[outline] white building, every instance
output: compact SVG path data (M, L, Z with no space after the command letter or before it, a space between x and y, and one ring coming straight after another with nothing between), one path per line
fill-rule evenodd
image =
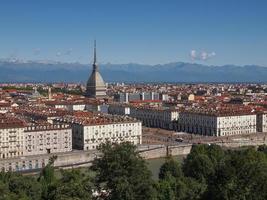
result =
M130 115L130 106L125 104L112 104L111 105L110 104L108 108L108 112L109 114L124 115Z
M78 102L72 101L49 101L45 103L47 104L46 105L53 107L57 109L63 109L69 111L82 111L86 109L86 105L82 100L81 102L77 101Z
M235 112L231 113L223 113L216 112L218 113L206 112L207 113L199 112L181 112L175 128L177 131L181 131L196 134L211 136L226 136L243 134L247 134L256 133L256 114L240 112L240 113Z
M142 143L142 125L140 121L131 118L126 116L122 117L123 116L104 116L82 117L83 118L73 117L69 116L69 118L67 117L59 119L59 121L63 121L66 123L71 123L73 132L73 148L75 149L86 150L95 149L102 143L109 141L113 143L119 143L127 141L137 145Z
M25 151L24 155L33 155L46 154L72 151L72 131L71 127L65 124L66 125L58 124L49 124L45 125L41 125L33 126L26 127L24 132L25 142L24 141L25 147Z
M167 109L163 109L150 107L140 107L125 105L118 104L114 104L109 106L109 113L112 114L124 115L128 115L134 118L141 120L144 126L160 128L168 129L172 129L172 122L177 120L179 116L179 114L178 110Z
M142 121L144 126L151 127L161 128L166 129L172 129L172 122L177 120L179 116L179 112L176 110L165 109L151 108L145 108L131 107L130 112L130 116L138 119Z
M0 115L0 159L10 158L14 157L21 156L24 154L24 126L23 122L17 119L6 117L2 115Z
M263 112L265 113L261 113L257 114L257 131L260 132L267 132L267 113Z
M12 158L14 157L36 155L55 153L72 151L72 130L69 125L57 124L51 124L35 125L29 126L23 121L17 118L10 116L0 115L0 159Z

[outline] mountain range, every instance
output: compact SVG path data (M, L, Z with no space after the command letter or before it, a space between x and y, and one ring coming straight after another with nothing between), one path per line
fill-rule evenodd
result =
M215 66L211 66L193 63L175 62L176 63L171 63L159 65L148 65L131 63L129 64L100 64L99 69L103 77L106 82L267 82L267 67L253 65L239 66L233 65ZM0 82L78 82L85 83L87 80L91 72L92 66L83 64L75 63L45 62L29 61L31 62L22 62L0 61Z

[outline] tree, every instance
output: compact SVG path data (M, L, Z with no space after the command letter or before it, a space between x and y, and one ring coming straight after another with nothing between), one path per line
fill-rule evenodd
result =
M88 200L92 199L92 191L93 187L90 178L85 174L81 173L81 171L76 169L77 170L71 169L73 170L61 170L61 174L62 176L59 181L57 185L58 185L57 190L55 197L55 199L60 200Z
M176 200L176 182L175 178L168 173L166 175L165 173L164 179L159 180L159 181L156 185L157 192L157 196L158 200Z
M15 194L20 197L23 197L30 200L37 200L41 198L41 186L34 177L27 176L15 175L16 176L12 176L9 181L9 188L10 192Z
M203 195L205 192L207 188L207 186L201 182L193 178L189 177L185 177L183 180L183 185L184 183L183 189L182 187L183 190L180 189L178 194L180 195L180 198L177 199L186 200L197 200L202 199ZM180 184L181 186L181 183Z
M55 175L53 164L56 158L57 157L51 157L48 164L43 168L37 180L41 183L42 187L42 199L47 200L51 200L55 199L57 187L57 181Z
M0 176L0 200L9 200L19 199L23 200L24 199L31 200L35 200L35 199L39 200L41 197L41 185L37 182L36 178L28 176L23 176L20 174L8 172L6 173L1 171Z
M208 156L204 154L200 154L195 156L187 158L184 163L183 168L185 175L196 179L200 181L206 182L209 178L209 176L211 176L214 174L215 170L214 166L212 162Z
M0 200L9 200L18 199L16 194L10 192L9 189L8 185L6 184L2 181L0 181L0 195L1 193L0 198Z
M159 176L159 181L157 185L156 186L158 193L158 199L164 199L185 200L196 200L201 198L206 189L206 185L205 185L193 178L184 176L181 167L179 163L171 158L168 158L165 163L161 166Z
M219 146L215 145L193 145L192 149L190 153L185 160L183 166L183 171L185 175L194 178L198 180L203 181L203 183L206 183L214 174L217 166L224 158L225 157L224 152Z
M172 176L176 178L182 177L183 175L180 164L179 162L174 160L172 157L168 157L166 160L166 162L161 166L159 174L159 179L164 179L167 175L168 173Z
M258 147L258 151L263 152L266 154L267 154L267 145L263 144L265 145L261 145Z
M114 144L108 143L101 145L100 150L102 154L101 156L93 161L92 170L96 172L96 185L100 193L105 190L108 195L106 199L114 200L121 199L135 200L144 199L148 200L150 199L154 199L155 193L153 186L153 181L151 177L151 173L148 169L146 164L144 160L138 153L135 146L128 142L118 144Z
M205 199L226 200L232 199L236 200L241 199L267 199L267 160L265 155L261 152L255 150L255 148L250 148L236 150L231 150L227 151L227 156L225 156L224 161L220 163L217 167L214 177L211 178L207 193L206 194Z

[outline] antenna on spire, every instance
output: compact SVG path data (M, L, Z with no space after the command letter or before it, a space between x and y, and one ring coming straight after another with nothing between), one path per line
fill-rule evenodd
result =
M96 40L94 40L94 64L95 66L97 61L96 60Z

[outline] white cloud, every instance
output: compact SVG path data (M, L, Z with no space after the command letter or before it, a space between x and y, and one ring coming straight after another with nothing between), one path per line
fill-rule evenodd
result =
M191 59L194 60L197 58L197 54L196 50L191 50L190 55Z
M202 60L207 60L208 56L208 53L204 51L202 53L201 51L200 58Z
M213 52L210 52L202 51L198 53L197 51L193 49L193 50L190 51L190 58L193 60L200 60L205 61L215 56L216 56L216 54L213 50Z

